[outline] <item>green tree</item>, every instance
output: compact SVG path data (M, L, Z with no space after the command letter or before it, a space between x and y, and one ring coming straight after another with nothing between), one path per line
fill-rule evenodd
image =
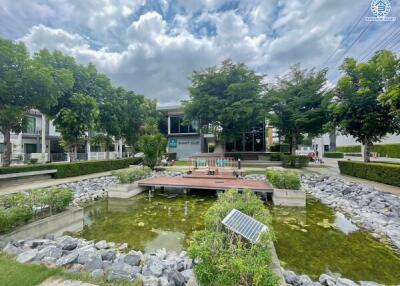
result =
M378 55L379 59L377 62L377 67L382 77L384 86L383 91L380 95L378 99L385 104L391 106L393 112L398 116L400 116L400 57L390 51L383 51Z
M4 137L5 150L3 161L3 166L10 166L12 150L10 136L12 131L18 133L22 131L26 122L24 116L26 112L33 108L47 110L57 102L59 94L52 70L38 61L30 58L25 46L21 43L15 44L8 40L0 38L0 130Z
M322 133L324 124L328 121L325 107L330 97L326 89L326 85L327 81L326 76L327 71L301 70L298 66L294 66L287 75L278 79L276 85L271 88L265 98L266 105L269 112L270 125L274 126L290 145L292 155L295 155L298 143L302 140L304 135L311 137Z
M364 148L364 162L370 162L370 151L373 143L378 142L389 133L394 133L399 132L400 126L398 120L391 110L390 105L384 104L378 100L378 95L385 94L381 97L386 99L386 95L387 88L388 74L396 73L396 71L387 69L388 65L388 58L392 58L387 51L377 52L367 63L358 63L355 59L349 58L345 59L341 67L343 75L338 82L334 100L330 107L334 125L337 126L339 131L344 134L353 136L359 142L363 144Z
M58 51L51 52L43 50L35 55L36 60L50 67L58 77L57 82L61 91L57 104L53 106L46 112L54 122L55 126L61 131L62 145L70 154L71 161L77 158L78 145L86 140L85 136L88 131L94 127L99 113L98 108L98 102L100 102L108 91L106 87L108 83L104 75L98 74L94 66L90 64L86 66L77 64L73 58L65 55Z
M183 102L185 117L186 122L195 122L204 132L217 134L217 139L224 141L234 140L240 137L242 133L247 131L255 126L264 120L264 112L262 104L262 99L266 86L262 83L263 77L258 75L243 64L235 64L230 61L224 61L220 67L212 67L202 71L198 71L194 72L191 78L191 86L189 87L190 99Z

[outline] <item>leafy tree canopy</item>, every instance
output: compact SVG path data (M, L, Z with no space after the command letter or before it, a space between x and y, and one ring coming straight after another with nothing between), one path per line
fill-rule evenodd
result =
M398 71L395 70L394 56L390 52L382 51L377 53L367 63L357 63L356 59L346 58L341 67L343 74L337 85L335 96L335 101L330 107L334 123L343 134L347 134L352 136L366 147L364 157L365 161L369 161L369 151L370 147L374 142L378 142L389 133L394 133L399 132L400 128L399 121L391 111L391 106L378 101L378 96L382 94L382 99L386 99L392 95L389 91L393 91L393 84L396 84L394 79Z
M292 154L295 154L297 144L303 135L314 136L322 133L324 124L328 121L325 108L330 98L326 86L327 81L326 76L327 70L318 71L310 70L303 70L298 66L293 66L290 71L286 76L278 78L276 84L270 88L265 98L265 102L269 113L269 117L271 125L278 129L279 134L285 137L285 138L291 146Z
M262 81L263 77L257 74L242 63L236 64L229 61L224 61L221 66L209 68L203 71L198 71L194 72L191 78L192 83L189 88L190 100L183 102L186 121L195 121L200 128L207 132L220 133L222 140L230 140L238 138L242 132L247 131L264 120L264 114L261 100L265 90L265 86Z

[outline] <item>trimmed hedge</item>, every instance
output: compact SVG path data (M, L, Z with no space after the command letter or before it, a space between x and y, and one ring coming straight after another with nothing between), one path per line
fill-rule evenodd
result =
M273 161L281 161L282 159L281 157L284 155L290 155L290 153L286 153L280 152L278 153L270 153L270 160Z
M400 186L400 165L396 164L378 163L369 163L350 161L339 161L338 163L341 174L347 175L378 182L396 186Z
M282 171L274 170L268 170L266 173L267 180L276 188L281 189L300 190L301 186L299 175L295 172Z
M22 166L2 167L0 169L0 174L6 174L26 172L44 170L55 169L58 171L55 175L56 178L62 178L71 177L89 174L93 173L109 171L119 169L126 168L133 164L137 164L142 160L139 158L127 158L125 159L106 160L96 161L83 161L67 163L61 163L29 165Z
M324 152L324 155L323 156L327 158L344 158L344 153L342 152Z
M337 152L350 153L360 153L361 151L361 145L351 145L347 146L337 146L336 149Z
M391 158L400 158L400 145L399 143L396 143L392 144L377 144L372 146L371 151L371 152L375 152L379 154L383 157L386 157L386 155ZM352 145L350 146L340 146L335 149L339 152L348 153L361 153L361 145Z
M300 168L308 166L310 160L308 156L300 155L295 155L297 156L291 155L282 155L281 158L283 167L296 168Z

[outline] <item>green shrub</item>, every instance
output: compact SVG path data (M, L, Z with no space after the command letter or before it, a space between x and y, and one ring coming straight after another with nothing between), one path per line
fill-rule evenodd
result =
M47 164L40 164L19 166L7 167L0 167L0 174L6 174L26 172L35 171L55 169L58 171L54 176L57 178L63 178L84 175L98 172L102 172L125 168L132 164L137 164L142 160L138 158L127 158L125 159L106 160L96 161L84 161L67 163Z
M28 222L45 216L54 214L62 211L72 203L73 196L72 191L68 189L42 189L40 190L35 190L24 193L0 196L0 233L6 233L11 231L16 227L26 224Z
M240 236L224 229L221 222L226 215L234 208L245 213L266 224L270 224L270 216L268 210L252 191L246 190L241 193L235 190L230 190L220 196L218 200L207 212L205 216L205 230L194 233L193 240L190 245L189 250L190 255L199 261L194 268L197 278L201 285L219 286L254 285L278 285L278 279L269 267L271 260L270 254L268 250L268 245L273 237L273 233L271 227L268 233L263 233L258 244L251 244Z
M324 155L323 156L327 158L344 158L344 153L342 152L324 152Z
M291 155L288 153L278 152L280 153L270 153L270 160L273 161L281 161L282 159L281 157L284 155Z
M290 152L290 145L288 144L274 144L276 145L271 145L270 147L270 151L273 152L277 152L286 153Z
M268 170L266 173L267 180L273 185L273 187L280 189L284 189L299 190L301 187L300 179L297 173L295 172L284 171L272 170Z
M304 155L295 155L297 156L291 155L282 155L281 158L283 167L294 168L300 168L308 166L309 161L309 157Z
M350 153L360 153L361 151L361 145L350 145L346 146L337 146L336 149L337 152Z
M130 168L114 171L112 174L117 177L120 183L123 184L128 184L148 177L151 173L151 169L146 166L141 167Z
M379 154L382 158L387 156L391 158L400 158L400 144L398 143L396 144L377 144L372 146L371 152L375 152ZM361 145L352 145L350 146L340 146L335 149L338 151L343 152L347 154L348 153L361 153Z
M368 163L352 161L340 161L338 162L341 175L342 174L352 176L374 181L396 186L400 186L400 165L396 164L378 163Z

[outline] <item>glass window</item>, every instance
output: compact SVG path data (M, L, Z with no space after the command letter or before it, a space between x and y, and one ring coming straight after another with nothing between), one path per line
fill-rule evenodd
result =
M170 133L179 133L180 122L180 118L178 117L170 117Z
M5 146L4 143L0 143L0 153L4 153Z
M35 144L25 144L25 153L29 154L32 153L37 153L37 145Z
M33 117L27 116L26 119L27 123L24 131L26 132L24 133L35 133L36 129L36 121L35 117Z

